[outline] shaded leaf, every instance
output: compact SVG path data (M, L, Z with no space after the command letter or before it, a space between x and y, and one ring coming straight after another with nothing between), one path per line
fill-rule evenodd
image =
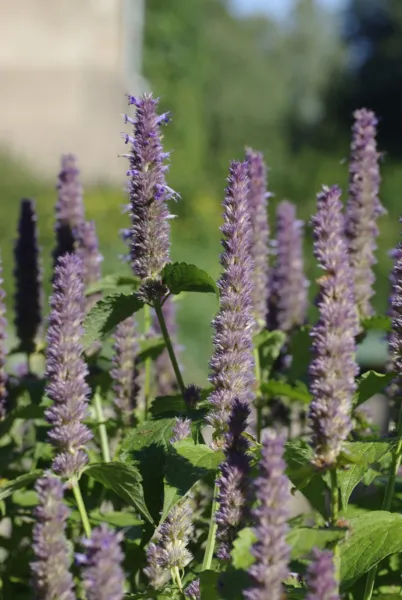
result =
M353 398L353 406L355 408L367 401L374 395L381 392L386 386L390 384L395 377L395 373L392 372L388 373L380 373L371 370L364 373L357 381L357 390Z
M261 385L262 392L271 396L285 396L291 400L298 401L304 404L309 404L312 398L310 393L304 383L298 382L294 385L284 382L286 381L271 380Z
M366 318L361 321L362 326L365 331L378 330L387 332L391 332L392 328L392 321L390 317L385 315L374 315L374 316Z
M289 353L292 357L292 360L288 370L288 377L290 381L295 381L299 379L303 379L306 377L311 360L311 327L306 325L295 331L291 336L289 343Z
M165 348L165 343L162 337L154 337L147 339L141 340L139 344L140 348L139 352L136 357L136 361L140 363L145 361L148 357L154 360L162 353Z
M194 265L183 262L169 263L163 268L162 277L163 282L168 288L172 294L178 294L182 292L190 292L215 293L218 297L219 293L215 280L205 271Z
M139 287L140 279L134 275L126 274L109 274L89 286L85 291L86 296L101 292L114 290L117 292L122 292L122 288L130 288L127 292L134 291Z
M272 331L266 331L266 330L259 333L254 339L255 347L257 347L259 351L260 366L263 376L263 378L267 380L272 370L273 365L278 358L284 345L286 340L286 336L283 332L278 330Z
M15 492L15 491L20 490L28 486L38 478L42 475L43 471L40 469L33 471L29 473L24 474L11 481L6 481L0 485L0 501L6 498Z

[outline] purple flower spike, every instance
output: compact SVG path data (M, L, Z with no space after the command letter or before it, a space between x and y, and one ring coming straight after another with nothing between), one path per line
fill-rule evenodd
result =
M378 235L377 218L386 212L379 199L379 188L380 182L379 159L376 142L376 133L377 119L374 113L366 109L361 109L354 112L355 120L352 131L351 156L350 162L349 197L346 214L345 229L349 247L349 253L354 279L355 297L360 317L364 318L373 314L370 298L374 295L373 284L375 279L372 267L377 262L374 253L376 249L376 239Z
M92 437L92 432L82 423L88 414L88 401L89 389L85 379L88 373L87 368L82 356L83 351L80 339L83 330L82 325L84 317L83 298L82 263L78 256L68 254L59 258L55 273L47 338L48 342L46 368L47 385L46 392L54 403L45 413L47 420L54 427L48 435L58 452L53 462L53 471L63 477L71 478L78 475L87 462L87 456L83 448Z
M133 136L123 134L125 141L130 144L129 167L127 174L129 178L129 187L130 207L132 223L131 232L131 260L134 273L143 280L150 279L158 279L163 268L170 260L169 254L170 248L169 236L170 230L169 220L171 216L166 203L174 194L166 184L165 175L168 167L164 164L169 155L163 152L161 141L160 125L168 120L167 115L158 115L156 111L158 100L146 93L140 100L129 96L129 104L134 105L137 110L134 120L125 115L125 121L131 123L134 129Z
M333 555L331 551L314 549L312 555L312 561L309 566L307 574L307 582L308 592L305 600L340 600L337 583L335 577L335 572L333 560Z
M63 504L63 484L58 478L51 476L45 476L38 480L35 487L39 497L39 503L34 512L36 520L33 530L33 550L36 558L30 565L32 573L32 582L36 592L36 597L41 600L75 600L75 594L73 588L73 577L69 570L71 562L68 544L65 534L66 522L70 512L68 508Z
M252 235L248 207L248 186L247 163L232 162L230 168L224 208L224 223L221 229L224 235L223 244L224 251L221 255L221 264L224 271L218 284L220 289L220 309L212 324L215 330L214 341L214 354L210 363L211 373L210 380L214 388L210 400L213 408L206 420L212 425L215 447L222 447L224 443L224 435L228 429L228 420L235 397L241 402L251 403L254 396L253 389L255 380L252 339L255 323L252 313L252 280L253 266L251 258L251 243Z
M258 540L251 550L257 561L248 569L254 585L244 593L247 600L281 600L283 596L283 587L282 583L288 575L288 564L290 557L290 549L286 541L286 536L288 531L287 520L289 516L288 509L288 504L291 498L288 479L284 474L286 465L283 459L284 441L282 437L275 435L264 440L260 465L260 476L255 480L256 494L259 505L253 512L257 523L254 532Z
M20 207L20 214L18 228L18 235L14 249L15 265L14 273L16 290L15 295L15 323L17 335L20 341L21 351L30 354L35 351L37 338L42 322L42 306L43 302L42 291L42 270L40 264L39 250L37 238L37 220L34 202L28 199L22 199Z
M184 595L190 600L199 600L200 598L200 579L196 579L188 585L184 592Z
M177 382L167 349L165 348L155 361L155 377L157 385L158 395L165 396L173 394L177 392ZM170 296L164 302L162 309L167 329L172 340L176 356L179 360L180 349L177 343L177 332L176 309L176 304ZM153 318L152 329L158 336L162 336L158 318L153 310Z
M59 181L57 186L58 194L58 200L55 207L56 213L56 223L55 227L56 235L56 247L53 254L54 260L56 266L58 258L66 253L72 253L76 248L76 238L75 234L84 222L84 209L82 189L79 177L80 173L77 167L77 158L72 154L62 155L61 162L61 170L59 176Z
M245 525L245 518L250 500L249 481L250 459L247 453L249 442L243 435L247 428L247 423L250 413L248 404L235 399L229 421L229 431L226 435L225 459L220 466L220 475L217 481L219 491L217 500L219 507L215 517L218 525L217 538L220 542L217 554L220 559L229 561L234 540L240 528Z
M191 420L186 418L184 419L176 418L176 422L173 428L172 433L172 438L170 439L170 443L174 443L182 440L191 436Z
M124 595L124 585L125 577L121 566L124 558L124 556L120 546L123 536L121 532L117 533L113 532L105 523L93 530L93 531L90 539L83 539L82 544L85 550L85 554L77 556L78 562L84 566L82 572L83 582L83 586L86 591L86 596L87 600L121 600Z
M118 410L122 413L125 418L128 418L136 406L137 395L140 387L137 380L138 372L135 363L136 358L139 351L139 347L136 320L134 316L128 318L119 324L116 330L114 348L113 367L111 374L113 381L114 402Z
M400 242L392 253L393 262L393 266L390 279L391 281L391 287L390 308L389 312L392 319L392 327L389 339L389 352L393 370L398 374L387 391L388 395L392 397L398 396L401 388L402 375L402 243ZM399 221L402 223L402 219Z
M269 329L279 329L288 334L295 327L301 325L305 322L307 309L307 296L308 282L304 276L302 243L303 239L303 222L296 219L296 210L294 205L287 201L282 201L277 208L276 234L275 253L276 257L271 280L271 295L268 316Z
M5 293L3 289L2 266L1 259L0 262L0 419L4 418L6 414L7 389L6 387L8 378L5 367L6 361L6 349L5 345L7 325L7 321L5 317L6 309L4 302L5 297Z
M344 221L339 187L335 186L331 188L325 187L317 197L317 212L312 221L314 232L314 254L325 273L318 281L320 288L318 302L320 317L311 334L312 338L313 359L310 366L311 390L313 397L309 412L309 417L312 430L316 464L320 467L327 467L333 465L351 429L351 401L356 388L355 380L358 370L355 358L356 347L355 338L358 332L358 318L353 295L352 274L348 259L347 245L344 236Z
M251 251L254 265L253 280L253 306L255 318L260 325L265 325L267 312L267 306L269 294L269 243L268 210L267 176L266 169L262 154L249 148L246 153L246 159L248 167L249 185L249 206L252 234L252 242Z
M103 258L99 251L99 247L95 223L92 221L82 223L80 227L74 232L77 238L77 253L81 260L83 265L83 278L85 289L100 280L101 276L101 264ZM95 293L85 297L85 311L88 312L96 303L102 297L102 293Z

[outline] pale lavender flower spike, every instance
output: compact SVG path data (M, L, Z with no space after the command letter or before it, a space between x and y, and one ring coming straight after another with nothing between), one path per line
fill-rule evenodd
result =
M200 598L200 581L199 579L195 579L194 581L190 583L184 591L184 595L190 600L199 600Z
M5 342L6 338L7 322L5 316L6 312L6 308L4 303L5 295L2 285L3 285L2 270L2 263L0 259L0 419L5 417L6 413L7 389L6 387L8 378L5 367L6 361L6 349Z
M221 255L221 262L223 272L218 284L220 291L220 309L213 322L214 332L214 353L210 363L211 372L210 380L215 389L209 397L213 408L207 418L213 429L214 446L221 448L224 444L224 435L228 430L228 420L235 397L241 402L251 403L254 397L253 389L255 380L252 337L255 329L255 321L252 314L253 266L251 256L251 244L252 236L248 205L248 187L247 162L231 162L224 204L224 223L221 228L224 237L222 242L224 251Z
M174 443L182 440L191 436L191 420L187 418L183 419L181 418L176 418L176 421L172 431L172 438L170 439L170 443Z
M62 155L61 162L61 170L59 176L59 181L57 186L58 194L58 198L55 209L56 213L56 222L55 226L56 236L56 247L53 253L55 266L58 258L66 253L72 253L76 248L76 237L75 233L81 226L84 222L84 210L82 186L80 180L80 174L77 164L77 157L72 154Z
M77 253L81 260L83 265L83 279L85 288L87 288L101 279L101 265L103 258L99 250L98 238L94 221L88 221L81 224L75 232L77 239ZM85 296L85 311L88 312L103 295L99 292Z
M71 562L68 544L65 534L66 522L70 512L63 502L63 484L59 479L53 476L44 476L36 482L35 488L39 497L39 504L34 510L36 521L33 530L33 548L35 559L30 565L32 574L32 583L35 589L37 600L75 600L75 596L72 575L69 570Z
M83 330L82 324L84 317L83 299L82 262L76 254L67 254L60 257L56 266L47 337L48 345L46 355L46 376L48 381L46 392L54 404L44 413L52 427L49 436L58 453L53 462L53 471L63 477L70 478L79 474L87 463L87 455L84 448L93 435L83 421L88 415L88 402L89 388L86 382L88 371L82 355L83 349L80 340Z
M140 387L137 380L138 376L138 371L135 364L136 357L139 351L139 346L136 320L134 315L123 321L117 326L114 341L114 346L113 367L111 374L113 380L112 387L114 394L114 402L117 408L122 414L126 420L130 420L130 415L136 406L137 396Z
M313 398L310 407L309 414L316 465L322 467L327 467L334 464L352 427L351 420L352 397L356 389L355 377L359 373L355 357L356 347L355 337L358 332L358 317L353 294L352 273L349 265L347 246L344 234L344 218L342 213L341 192L338 186L329 188L325 186L317 198L317 212L312 220L314 235L314 253L324 274L318 281L320 288L318 300L319 320L311 332L313 357L309 372L311 380L310 388Z
M288 506L291 498L289 482L284 473L286 466L283 458L284 440L281 436L274 434L264 439L260 464L260 475L255 481L256 493L258 505L253 512L256 523L254 530L257 540L252 549L256 561L248 570L252 580L252 587L244 592L246 600L283 600L283 582L288 575L288 565L290 558L290 548L285 540L288 530L287 521L289 517L289 510Z
M296 219L296 208L291 202L283 201L277 207L276 223L275 260L272 271L270 304L268 314L269 329L279 329L286 333L291 332L294 327L301 325L305 322L307 310L307 298L308 282L305 277L303 266L303 250L302 246L303 236L303 222Z
M85 552L77 556L78 563L83 565L82 573L83 585L86 592L86 596L87 600L122 600L124 593L124 583L125 579L122 567L124 556L120 545L123 539L122 533L113 531L105 524L102 525L93 530L90 539L83 539L82 542Z
M249 187L249 211L251 223L252 237L251 252L254 264L253 277L253 307L256 320L261 326L265 326L269 293L269 237L268 214L267 172L262 153L247 148L246 155L246 159L248 167Z
M349 247L349 254L354 278L355 296L359 314L362 319L373 314L371 299L374 294L373 285L375 279L372 267L377 262L375 257L376 239L378 235L377 218L386 212L379 199L379 188L380 182L379 159L380 155L377 150L376 137L377 118L373 112L363 108L354 112L354 122L352 136L350 165L349 196L346 214L345 229Z
M327 550L314 549L312 555L312 560L308 568L307 575L307 584L308 592L305 600L340 600L337 583L335 577L335 571L332 552Z
M142 98L135 98L129 95L129 104L136 106L136 114L134 119L125 114L125 122L133 125L133 136L122 134L126 143L130 145L130 152L126 156L129 161L129 169L127 173L129 180L130 211L132 222L130 243L132 268L135 274L143 280L159 278L163 268L170 260L169 221L171 217L166 202L173 197L175 193L166 185L165 174L168 168L165 163L169 155L162 150L160 125L169 121L169 116L165 114L158 115L156 111L158 100L146 93Z

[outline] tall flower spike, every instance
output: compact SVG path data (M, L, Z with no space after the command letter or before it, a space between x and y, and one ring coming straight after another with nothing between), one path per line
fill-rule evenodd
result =
M5 345L7 325L7 321L5 317L6 309L4 302L5 297L5 293L3 289L2 267L2 263L0 259L0 419L4 418L6 414L7 388L6 387L8 379L5 366L6 362L6 345Z
M72 154L62 155L61 162L61 170L59 176L59 181L57 186L58 194L58 198L55 209L56 215L56 222L55 226L56 238L56 247L53 253L54 263L56 266L58 258L66 253L72 253L76 248L76 233L84 222L84 206L83 201L82 188L79 177L80 173L77 167L77 158Z
M103 258L99 251L99 245L94 221L82 223L75 232L77 239L77 254L81 259L83 266L83 281L86 288L100 280L101 276L101 264ZM102 293L95 293L85 297L85 311L88 312L96 303L102 297Z
M312 561L308 567L307 576L307 582L308 592L305 600L340 600L337 583L335 577L335 572L333 560L333 555L331 551L314 549L312 555Z
M83 330L82 324L84 319L83 300L82 261L74 254L68 254L59 258L55 273L47 338L46 375L48 381L46 392L54 403L45 413L47 420L54 427L48 435L58 452L53 462L53 469L55 473L68 478L75 476L81 471L87 462L87 455L83 448L92 437L92 433L82 421L88 416L88 401L89 389L85 379L88 371L82 356L83 350L80 340Z
M372 268L375 262L376 239L378 235L377 218L386 212L379 199L380 172L379 167L379 155L376 144L376 133L377 119L373 112L363 108L354 112L355 121L353 127L351 149L349 189L349 197L346 214L345 229L349 247L349 253L354 279L355 297L360 317L364 318L373 314L370 298L374 295L373 286L375 278Z
M250 459L247 453L249 446L249 441L242 435L246 430L250 409L248 405L235 399L229 421L229 431L226 435L225 458L220 467L220 475L217 482L219 488L218 499L218 510L216 514L216 520L218 525L217 538L220 542L217 554L220 559L229 561L234 539L242 525L243 527L250 500L249 481Z
M18 228L18 235L14 249L15 265L14 271L16 292L14 297L15 303L15 323L17 335L19 339L21 351L30 354L35 351L36 341L42 322L42 306L43 302L42 285L42 274L37 237L37 220L34 202L28 199L22 199L20 207L20 214Z
M399 242L392 254L394 263L391 274L391 287L390 308L389 312L392 319L392 326L389 338L389 351L392 367L397 374L388 391L389 396L394 397L400 394L402 379L402 242ZM402 224L402 219L399 220Z
M87 600L121 600L124 595L124 585L125 577L121 566L124 558L124 556L120 546L123 536L121 532L117 533L113 532L105 523L93 530L93 531L90 539L83 539L82 542L86 553L78 555L78 561L83 567L82 573L83 583Z
M126 143L130 143L129 168L127 174L129 178L129 194L132 225L131 230L131 260L133 271L141 280L158 279L165 264L169 262L170 243L169 238L170 228L169 221L171 217L166 202L175 195L167 185L164 177L168 167L164 164L169 154L164 152L162 147L160 125L169 121L168 114L158 115L156 111L158 100L146 93L140 100L129 95L129 104L135 106L137 110L134 120L125 114L125 122L131 123L134 129L133 136L123 134Z
M333 465L341 450L342 444L351 430L351 401L356 388L355 380L358 370L355 358L356 345L355 340L358 330L358 318L353 296L352 273L349 265L347 246L344 236L344 220L342 212L341 191L336 185L331 188L325 187L317 197L317 212L312 221L314 233L314 254L324 274L318 281L320 289L318 298L319 320L311 332L313 356L309 372L311 380L310 387L313 399L308 413L313 434L313 445L315 449L315 461L318 466L327 467Z
M218 284L220 289L220 309L212 324L215 330L214 341L214 353L210 364L211 372L210 380L215 389L209 397L213 408L207 419L212 426L215 446L222 446L224 442L223 438L228 429L228 420L235 397L241 402L250 403L253 399L254 367L252 337L255 326L255 322L252 315L252 280L253 266L251 256L251 230L248 207L248 188L247 163L232 162L230 167L226 197L224 201L224 223L221 228L224 238L222 242L224 251L221 255L221 262L223 273Z
M303 235L303 222L296 219L296 210L294 205L287 201L283 201L277 206L275 248L276 260L272 271L270 304L268 314L269 329L279 329L286 333L290 332L294 327L304 323L307 310L307 295L308 283L304 275L303 264L303 251L302 247Z
M246 159L248 167L249 185L249 210L252 232L252 240L251 251L254 265L253 278L253 295L252 293L254 315L257 321L260 325L264 326L266 321L269 292L269 238L268 215L268 206L267 179L266 168L262 154L251 149L246 150Z
M137 380L138 373L135 363L136 357L139 351L139 347L136 323L136 318L133 316L128 318L119 324L116 330L114 348L113 367L111 374L113 381L112 387L114 394L114 403L125 419L129 419L129 416L136 406L137 394L139 390L139 386Z
M66 522L70 512L63 502L63 484L59 479L53 476L45 476L38 480L35 487L39 497L39 502L34 511L36 522L33 529L33 548L35 559L30 565L32 574L32 581L38 600L75 600L75 594L73 588L73 577L69 570L71 562L68 544L65 534Z
M155 377L157 385L158 394L162 396L171 395L177 391L177 383L170 358L167 349L165 349L157 358L155 362ZM165 320L166 326L174 346L176 357L179 358L179 348L177 342L176 303L169 296L164 303L162 309ZM162 335L158 318L153 310L153 320L152 327L154 332L158 335Z
M271 437L266 437L263 442L260 466L260 474L255 483L258 506L253 512L256 522L254 532L257 538L257 543L251 549L256 561L248 570L253 583L252 587L244 593L247 600L281 600L283 596L283 587L282 583L288 575L288 564L290 557L290 549L286 541L286 536L288 531L287 520L289 516L288 509L290 498L290 492L288 479L284 474L286 465L283 459L284 439L276 434Z

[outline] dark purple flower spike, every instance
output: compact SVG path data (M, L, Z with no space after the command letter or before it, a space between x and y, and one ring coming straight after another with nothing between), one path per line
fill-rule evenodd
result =
M0 419L4 418L6 414L7 390L7 385L8 377L6 371L6 345L5 345L7 325L6 314L6 309L4 301L5 297L5 293L3 289L2 267L2 263L0 259Z

